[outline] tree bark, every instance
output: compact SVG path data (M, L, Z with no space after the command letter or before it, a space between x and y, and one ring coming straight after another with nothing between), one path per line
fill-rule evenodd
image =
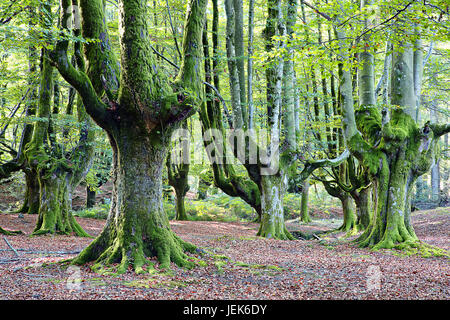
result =
M357 221L357 225L364 230L368 227L372 218L373 213L372 198L372 188L371 186L361 189L358 194L358 199L354 198L357 210L357 215L358 219Z
M230 91L231 99L233 110L233 127L236 129L240 129L244 128L243 107L241 99L241 90L240 81L237 63L237 58L235 45L236 37L236 12L233 0L225 0L225 11L227 16L226 27L226 45L228 68L229 73Z
M17 212L32 214L37 214L39 209L40 194L39 187L39 182L35 172L29 168L24 169L25 174L26 188L24 201L22 206Z
M120 262L118 272L125 272L131 265L136 272L143 272L147 257L156 256L162 268L169 268L171 261L181 266L192 266L184 252L194 250L196 246L184 242L171 231L167 217L163 210L162 195L162 172L172 132L197 109L204 99L202 68L199 67L202 61L202 34L207 0L192 0L188 2L182 49L183 55L178 75L172 83L156 62L151 48L148 24L148 8L145 2L137 0L119 1L121 61L119 75L115 69L118 65L107 41L108 38L101 1L80 1L83 21L83 32L93 31L92 38L101 40L92 44L85 53L88 63L99 67L99 77L93 78L91 82L84 73L75 71L67 59L67 41L60 41L57 45L52 59L62 75L80 94L90 116L107 132L113 152L113 177L114 186L110 212L104 230L73 262L78 264L96 260L96 267L101 268L113 262ZM62 12L66 12L68 1L62 0ZM105 65L112 68L101 69ZM98 85L99 91L93 88Z
M309 181L308 179L303 182L302 188L301 203L301 208L300 221L307 223L312 221L309 215L308 206L309 191L310 185L309 186Z
M284 177L277 175L267 175L261 177L261 199L262 213L260 226L257 235L263 237L270 239L293 240L294 238L287 229L285 225L283 203L283 197L285 193L285 184Z
M375 108L366 108L366 120L360 120L357 127L354 113L350 72L340 69L340 97L343 108L344 126L344 137L352 153L367 169L368 174L373 177L375 185L374 189L375 195L376 213L369 226L366 230L358 239L360 246L372 246L376 249L411 246L419 246L417 239L410 221L410 211L411 189L417 177L425 173L430 168L432 161L435 157L435 143L439 136L450 130L449 125L439 126L434 126L426 124L423 128L419 128L413 118L416 104L413 82L412 67L412 50L410 45L404 43L402 50L394 50L391 95L391 103L400 107L392 111L390 121L383 126L380 112ZM345 60L348 56L345 34L340 27L336 27L336 33L340 46L339 59ZM382 135L382 145L376 146L370 143L374 134ZM335 22L339 23L339 17Z
M86 186L86 208L91 208L95 206L96 202L96 191L91 189L90 186Z
M168 180L170 185L174 188L176 197L176 215L175 220L188 220L184 204L186 194L189 189L188 180L189 164L185 163L178 163L174 164L170 162L172 158L169 153L167 158Z
M249 0L248 19L248 47L247 70L247 87L248 93L247 91L248 105L248 128L251 129L254 127L254 114L253 91L253 37L254 9L254 0Z
M226 144L221 141L208 140L204 139L205 150L209 150L208 155L214 156L215 159L210 159L212 168L215 185L227 194L234 197L238 196L254 208L260 218L261 214L261 207L260 192L254 175L250 176L250 172L254 171L254 166L245 166L249 173L250 178L245 178L237 175L232 164L227 163L227 158L222 156L227 154ZM209 87L206 87L206 94L209 98L206 103L202 104L199 113L203 134L216 131L222 138L226 136L224 127L221 107L216 98L212 99L215 95ZM205 60L205 75L207 83L213 77L215 87L219 90L219 75L217 71L218 67L218 53L219 49L217 36L218 30L218 23L219 13L217 4L217 0L213 1L213 24L212 28L213 40L213 52L214 58L212 62L212 69L209 54L208 38L204 31L203 40L203 44Z
M337 229L340 231L351 233L349 234L353 233L358 230L357 229L357 217L354 206L353 200L349 194L344 194L342 198L340 199L341 201L342 206L343 210L343 222L342 226Z
M440 186L441 182L440 165L440 158L438 155L434 161L431 167L430 183L431 185L431 201L434 206L439 206L441 194L440 195L441 190ZM436 124L438 123L438 118L436 108L435 106L432 106L430 112L430 122Z
M273 170L265 174L261 174L259 187L261 195L261 222L258 235L263 237L279 239L293 239L293 236L287 231L284 220L283 203L283 199L286 189L287 178L286 174L287 164L283 163L273 153L270 165ZM269 146L271 152L278 152L280 139L282 113L282 83L284 68L284 62L283 58L277 58L276 62L266 69L267 89L267 103L268 123L270 139ZM265 33L266 51L269 52L274 48L278 49L286 45L281 41L274 41L273 37L277 35L284 36L286 32L286 28L282 21L282 12L281 3L276 1L270 0L267 5L268 11Z
M196 247L181 240L170 228L169 222L162 205L162 173L167 154L168 146L167 138L163 137L157 140L145 141L140 133L133 130L123 130L122 134L117 139L117 148L113 149L114 153L114 169L115 175L113 195L111 210L103 231L73 262L77 264L95 260L99 267L104 264L121 263L116 271L120 273L125 272L130 264L137 273L142 272L147 257L157 256L162 268L167 268L173 262L180 266L189 266L193 265L186 260L185 250L192 251Z

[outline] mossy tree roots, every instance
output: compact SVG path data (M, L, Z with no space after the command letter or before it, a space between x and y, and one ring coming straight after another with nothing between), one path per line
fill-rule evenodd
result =
M23 234L23 232L21 231L16 231L6 230L0 227L0 234L5 235L14 235Z
M107 268L113 264L118 263L117 270L118 273L125 273L130 266L137 273L143 273L145 265L149 264L148 258L158 257L157 258L161 268L170 268L171 261L181 267L190 268L194 266L193 262L188 261L188 256L185 252L195 252L196 246L182 240L172 231L169 226L161 226L151 223L145 226L140 226L136 223L132 230L134 233L127 233L124 226L110 226L73 260L73 264L83 264L91 261L95 261L93 269L99 271ZM117 227L122 228L117 231Z

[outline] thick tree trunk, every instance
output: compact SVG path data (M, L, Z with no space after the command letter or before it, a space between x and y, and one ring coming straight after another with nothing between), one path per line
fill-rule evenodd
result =
M97 267L120 261L118 272L125 272L130 264L136 272L142 272L147 257L157 257L162 268L167 268L173 262L181 266L191 266L183 251L194 250L195 246L182 241L171 231L168 219L163 210L162 195L162 172L172 130L193 113L204 100L202 69L198 67L202 62L202 35L207 1L199 0L188 1L182 49L183 55L179 72L174 81L170 81L166 73L155 61L150 42L148 23L148 9L146 2L135 0L119 1L119 18L121 57L119 76L118 64L110 47L101 1L81 0L83 36L92 33L92 38L101 40L85 47L89 66L98 67L98 71L92 71L92 83L85 73L76 71L67 59L67 41L59 41L51 57L62 75L79 92L90 116L107 132L113 152L114 186L110 212L104 230L73 262L80 263L97 260ZM62 14L71 3L67 0L61 0ZM61 25L65 25L71 14L64 14Z
M283 203L283 197L285 193L285 185L284 178L280 175L267 175L261 177L261 197L262 213L260 225L257 235L263 237L271 239L291 240L295 238L290 234L285 225Z
M391 121L385 126L384 137L385 141L389 143L384 146L384 153L371 156L376 156L378 160L378 172L375 178L374 199L376 213L371 220L368 228L357 240L361 246L372 246L376 249L383 248L392 248L415 247L420 245L410 220L411 212L411 197L414 184L418 177L429 170L435 156L436 139L441 134L439 127L419 129L410 115L400 109L393 112Z
M418 239L410 222L411 191L415 178L411 168L411 163L405 159L405 151L401 150L390 160L392 164L387 172L383 173L384 177L378 182L377 199L377 214L378 218L372 219L368 229L362 234L358 240L361 246L373 246L374 249L400 247L413 244Z
M67 173L63 172L53 172L49 177L41 176L39 177L40 189L40 200L39 215L33 235L38 235L50 233L69 234L73 232L77 235L87 237L89 236L80 226L70 212L71 208L71 195L72 191Z
M374 180L374 195L376 207L374 215L368 228L357 240L361 246L371 246L375 249L385 248L424 247L422 243L418 242L410 220L411 206L411 189L418 176L422 175L429 170L436 156L436 144L440 136L450 131L450 125L441 125L425 124L424 128L419 128L414 120L416 107L416 97L414 92L413 75L413 53L411 44L404 42L395 47L392 55L391 94L391 104L400 107L392 109L390 120L386 123L382 122L382 116L377 108L365 108L366 117L356 122L352 96L351 74L341 67L339 71L340 79L340 99L342 104L344 135L347 144L351 152L367 170L367 174ZM335 17L336 27L336 34L340 47L339 59L343 62L349 58L348 50L349 46L346 36L340 23L343 16ZM410 30L398 30L407 35ZM382 139L372 139L377 136Z
M24 168L26 185L25 188L25 195L23 203L21 208L16 211L20 213L37 214L39 210L39 197L40 199L39 190L39 183L35 172L27 168L25 170Z
M143 272L143 266L147 263L146 258L157 256L161 266L165 268L169 267L171 261L180 266L190 266L183 251L188 250L192 251L196 247L181 240L170 228L168 219L163 209L162 196L162 172L168 148L168 142L162 140L150 142L144 137L139 137L124 130L117 142L117 148L114 152L114 169L115 173L112 206L103 232L75 259L73 263L83 263L94 260L100 265L120 262L117 272L125 272L131 263L136 272Z

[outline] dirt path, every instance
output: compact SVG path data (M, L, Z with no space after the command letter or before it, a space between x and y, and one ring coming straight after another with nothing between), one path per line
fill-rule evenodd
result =
M171 271L140 275L136 275L131 272L117 276L102 276L91 271L88 266L76 268L60 264L45 264L73 257L92 240L66 236L47 236L30 238L36 216L26 216L22 219L14 215L0 214L0 225L8 230L20 229L26 234L18 236L7 236L8 244L0 235L0 299L222 299L426 299L450 299L450 269L449 260L443 257L425 258L414 256L408 257L399 255L392 251L373 252L355 247L347 241L331 238L327 241L281 241L256 238L257 224L248 223L196 222L171 222L173 230L184 239L218 255L222 255L223 259L209 255L200 258L206 262L206 266L200 266L192 270L181 269L173 266ZM448 250L450 246L450 229L449 208L417 212L412 216L417 235L426 242ZM289 228L303 231L326 230L339 224L338 220L329 221L319 220L310 225L289 224ZM76 218L91 235L98 235L105 222L101 220ZM16 249L17 254L10 249L9 245Z

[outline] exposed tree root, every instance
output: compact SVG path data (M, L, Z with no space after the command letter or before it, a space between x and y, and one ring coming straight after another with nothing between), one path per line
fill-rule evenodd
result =
M195 264L186 253L190 253L199 252L196 246L181 239L169 229L165 229L152 237L140 242L138 237L116 237L109 241L107 234L101 235L97 238L72 261L73 264L80 265L94 260L93 270L99 273L109 272L114 264L119 263L114 268L118 274L124 273L131 267L137 274L146 272L146 266L148 270L153 270L153 264L150 259L156 257L159 263L159 268L164 269L170 268L171 261L178 266L186 268L193 268Z
M394 244L390 241L383 241L374 246L371 247L372 250L377 251L381 249L385 249L398 250L400 254L403 254L408 256L417 255L425 258L434 257L445 257L450 258L450 253L446 250L423 242L419 240L409 240L401 243Z
M261 226L257 234L257 236L263 237L268 239L287 240L295 240L295 237L289 232L285 226L281 227L283 228L277 228L275 231L275 228L266 228L262 227L263 225L262 223Z
M0 227L0 234L5 235L14 235L23 234L23 232L19 230L18 231L6 230Z
M48 234L58 234L69 235L73 233L77 236L82 237L87 237L94 238L83 230L74 217L71 214L69 218L69 222L63 223L59 220L56 224L52 222L47 222L37 226L33 232L31 236L38 236Z

